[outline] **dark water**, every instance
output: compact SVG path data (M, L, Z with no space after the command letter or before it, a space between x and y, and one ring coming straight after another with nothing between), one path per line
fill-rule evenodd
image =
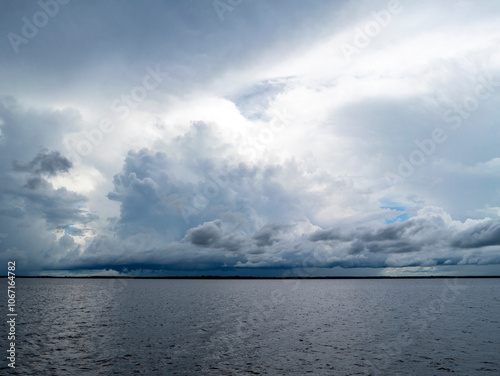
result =
M418 280L102 280L62 279L17 279L17 358L15 370L8 368L5 357L0 366L0 374L40 375L352 375L500 375L500 279ZM0 342L5 355L7 339L4 334ZM3 319L2 332L7 334L7 325Z

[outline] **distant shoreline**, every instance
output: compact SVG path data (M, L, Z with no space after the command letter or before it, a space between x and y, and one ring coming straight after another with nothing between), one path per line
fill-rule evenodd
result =
M451 279L449 278L471 279L500 278L500 276L350 276L339 276L311 277L260 277L238 276L175 276L155 277L121 276L16 276L16 278L32 278L55 279L200 279L205 280L209 279L216 280L272 280L295 279L315 280L334 279ZM0 278L7 278L7 276L0 276Z

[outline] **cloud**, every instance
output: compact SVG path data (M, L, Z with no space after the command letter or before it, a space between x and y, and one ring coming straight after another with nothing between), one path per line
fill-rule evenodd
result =
M258 247L267 246L272 246L274 243L279 241L280 236L282 232L287 230L292 225L274 223L270 223L265 225L254 234L253 239L255 240Z
M492 246L500 246L500 220L487 220L462 231L455 235L451 242L454 247L470 249Z
M50 152L47 150L42 150L36 155L34 159L27 163L21 163L15 160L13 162L13 167L14 171L23 172L29 172L36 175L41 175L54 176L60 173L69 171L73 163L59 153L61 152L55 151Z
M70 255L77 258L83 245L81 241L69 235L63 235L60 230L68 227L70 223L79 225L90 224L97 219L97 215L85 208L88 198L63 187L55 188L49 180L64 175L71 174L73 163L54 147L61 146L62 135L61 131L79 119L74 110L55 111L22 107L14 98L2 98L0 105L3 138L0 142L0 178L3 183L0 189L0 226L5 234L0 245L0 256L2 260L13 259L19 261L21 273L57 265L59 260ZM73 234L78 237L84 235L78 231ZM31 132L33 137L26 137ZM70 126L69 130L75 129Z
M433 270L499 263L498 197L499 81L500 64L497 2L463 1L452 6L430 2L406 3L370 41L347 60L342 51L344 43L355 43L356 34L374 20L373 14L387 8L387 2L349 2L255 1L242 3L221 22L211 2L152 1L149 7L131 2L123 6L115 1L67 5L16 54L5 37L0 43L2 54L0 100L0 258L17 257L29 271L103 269L143 273L147 270L202 273L207 270L229 272L316 268L323 270L374 268ZM40 10L38 3L9 2L0 16L2 35L20 31L21 20ZM157 88L140 97L147 68L160 66L164 76ZM430 151L419 146L439 128L447 138ZM412 171L393 186L385 180L386 171L397 175L402 163ZM104 118L114 123L111 133L99 132ZM479 101L475 90L485 80L489 82ZM116 112L116 101L127 106L127 115ZM79 155L77 145L90 145L88 155ZM92 18L92 28L84 27Z
M185 240L193 244L199 246L212 246L220 244L222 237L222 230L220 221L215 221L213 222L208 222L194 228L189 229L186 234Z
M50 187L50 184L44 179L38 176L34 176L36 177L29 177L24 187L32 190L41 188L45 188L46 189Z
M334 228L330 229L325 229L319 230L315 232L309 236L309 239L314 242L320 241L339 240L343 238L343 237L338 228Z

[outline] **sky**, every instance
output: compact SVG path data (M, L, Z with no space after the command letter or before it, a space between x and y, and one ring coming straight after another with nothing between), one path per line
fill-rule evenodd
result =
M500 27L499 1L411 1L187 0L183 1L53 0L29 1L3 0L0 7L0 263L16 261L18 275L118 275L149 276L212 275L273 276L500 275Z

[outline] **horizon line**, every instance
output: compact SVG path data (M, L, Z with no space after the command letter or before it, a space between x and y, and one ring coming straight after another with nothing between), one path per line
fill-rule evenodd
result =
M153 277L149 276L15 276L15 278L57 278L88 279L279 279L357 279L432 279L455 278L500 278L500 276L493 275L485 276L443 276L439 275L421 276L327 276L305 277L296 276L288 277L271 277L249 276L221 276L209 275L205 276L157 276ZM9 277L3 274L0 278L7 278Z

